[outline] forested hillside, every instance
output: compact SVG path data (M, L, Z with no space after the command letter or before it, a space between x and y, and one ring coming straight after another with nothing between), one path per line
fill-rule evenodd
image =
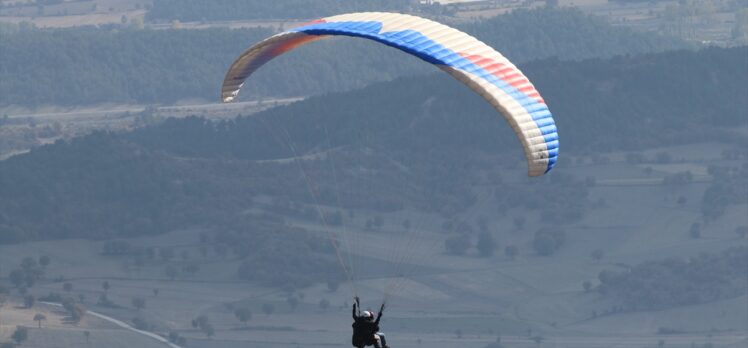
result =
M553 59L533 62L521 67L541 92L553 112L563 138L562 150L580 152L630 150L718 139L729 141L745 141L739 133L731 133L729 129L744 122L743 109L748 107L748 100L742 97L748 93L748 85L739 77L748 74L748 67L744 63L748 47L727 49L710 48L695 52L681 51L606 60L594 59L577 62L564 62ZM410 149L419 152L437 147L443 150L467 147L480 151L514 150L516 139L502 123L496 121L496 112L477 95L445 74L437 73L432 75L404 78L391 82L378 84L344 94L317 97L263 113L274 124L281 124L301 152L313 149L329 137L332 147L373 141L393 149ZM262 117L243 117L217 128L211 123L169 122L164 129L152 128L133 133L141 143L157 148L167 148L174 152L190 156L213 156L222 155L253 160L290 156L287 149L273 145L265 149L263 144L277 143L276 135L269 133ZM169 131L170 137L159 137L161 131Z
M637 265L626 271L621 272L611 271L604 271L599 274L600 285L597 290L605 296L614 299L618 304L611 312L664 309L679 306L706 303L718 300L738 297L744 295L748 286L744 268L748 263L748 246L729 249L720 254L704 254L690 258L674 258L647 262Z
M496 48L512 60L523 62L536 59L555 57L564 60L592 58L605 58L617 55L626 55L670 50L690 47L694 44L683 42L671 37L666 37L650 33L639 32L623 27L614 27L601 18L585 15L573 8L566 7L556 9L518 10L506 15L463 25L461 29L474 35L491 46Z
M464 195L466 185L473 183L484 161L481 156L504 156L498 164L514 167L522 160L515 136L486 103L463 86L441 75L403 79L348 93L318 97L249 117L215 123L196 118L169 121L164 124L120 135L100 133L75 140L42 147L0 163L0 234L3 242L81 236L101 238L156 233L193 224L219 225L233 219L231 215L249 205L254 195L275 195L282 191L300 201L310 201L303 179L287 163L255 162L313 152L328 148L338 148L338 166L356 165L393 169L393 173L376 177L383 182L399 177L389 159L410 164L409 175L421 179L421 195L405 196L405 192L382 191L362 202L372 209L396 209L401 203L449 215L449 209L463 209L470 204L470 197ZM562 137L562 153L593 153L712 140L732 143L745 148L746 136L730 131L747 109L744 60L748 48L736 48L662 54L638 57L574 62L543 61L524 68L537 83L555 114ZM584 210L584 194L577 203L547 201L557 209ZM322 171L328 164L311 161L309 172ZM379 148L386 157L365 154L364 148ZM733 189L745 186L742 180Z
M3 28L3 38L0 43L0 105L18 104L27 106L58 105L87 105L106 102L127 103L170 103L182 99L198 98L217 100L221 82L228 66L247 47L273 33L265 29L148 30L79 28L52 31L26 28ZM688 47L685 43L672 39L636 33L624 28L614 27L574 10L537 10L517 12L465 27L466 31L493 45L515 62L520 63L543 58L576 59L660 51ZM313 44L282 57L264 67L247 83L241 96L245 100L274 97L312 95L359 88L373 82L390 80L396 77L435 71L432 67L412 57L381 45L358 39L338 39Z
M285 219L296 219L318 224L317 203L387 215L406 208L448 220L476 204L475 185L502 185L501 170L523 175L522 155L514 135L490 106L464 86L442 73L431 76L402 78L351 92L321 96L232 121L212 122L201 118L173 119L159 125L121 134L97 133L67 142L61 141L0 162L0 243L75 237L102 239L158 234L180 228L197 227L218 232L232 249L258 251L241 259L278 263L283 260L282 274L257 274L262 268L244 268L244 276L277 284L292 280L304 283L309 279L309 265L332 262L330 252L320 238L285 238L286 234L307 235L286 225ZM742 124L747 107L744 60L748 47L671 53L578 62L540 61L522 67L537 84L554 113L560 129L562 156L583 155L716 140L745 150L747 139L733 125ZM589 181L566 173L561 165L547 179L533 181L533 185L508 185L492 194L497 214L516 206L539 214L542 225L558 227L581 220L594 205L588 193ZM748 193L745 169L725 173L730 183L712 185L704 196L704 204L724 210L728 205L744 203ZM325 153L299 163L284 158ZM735 193L735 199L713 201L726 190ZM720 212L704 211L705 215L717 218ZM361 191L362 180L374 189ZM735 154L745 159L745 151Z

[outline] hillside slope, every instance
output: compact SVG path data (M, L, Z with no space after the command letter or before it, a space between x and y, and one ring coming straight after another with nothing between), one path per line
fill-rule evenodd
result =
M188 99L216 100L220 84L229 65L245 48L274 33L269 29L141 30L130 28L89 28L46 30L12 26L0 28L4 39L0 43L0 106L16 105L31 106L59 105L68 106L107 103L157 103L166 104ZM516 63L556 56L562 59L576 59L651 52L692 47L679 40L643 34L610 25L602 21L573 10L522 11L463 28L469 33L493 45ZM316 95L359 88L374 82L434 71L433 67L399 51L361 39L338 39L307 46L277 59L259 71L244 88L243 99L250 100L272 97Z

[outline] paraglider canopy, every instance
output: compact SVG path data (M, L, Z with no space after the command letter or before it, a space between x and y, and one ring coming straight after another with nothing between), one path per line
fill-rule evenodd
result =
M559 144L557 129L551 114L541 95L517 67L490 46L461 31L433 21L415 16L395 13L364 12L338 15L317 20L268 38L247 49L232 65L226 75L222 88L222 101L229 102L234 101L246 79L264 64L282 54L305 44L332 36L349 36L370 39L399 49L437 66L466 85L485 99L507 120L522 143L528 164L528 176L539 176L551 170L557 161Z

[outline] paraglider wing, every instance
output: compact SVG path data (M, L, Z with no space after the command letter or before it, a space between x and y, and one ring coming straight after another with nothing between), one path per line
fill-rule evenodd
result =
M394 47L436 65L478 93L500 112L512 127L523 145L529 168L527 173L531 176L539 176L551 170L556 163L559 147L557 128L550 112L541 95L517 67L491 47L464 32L430 20L414 16L394 13L365 12L346 14L324 18L267 38L247 50L233 63L226 76L222 88L222 102L234 101L246 79L261 66L274 58L299 46L331 36L348 36L366 38Z

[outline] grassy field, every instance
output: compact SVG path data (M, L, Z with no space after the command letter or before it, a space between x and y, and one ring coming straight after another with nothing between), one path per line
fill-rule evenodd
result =
M66 27L86 25L117 24L121 23L124 15L129 20L136 18L142 19L146 12L145 6L152 4L152 0L114 0L66 1L59 4L40 6L8 6L12 4L19 4L25 2L16 0L2 0L0 3L7 6L0 10L0 21L17 23L22 22L30 22L39 27Z
M89 315L84 317L80 323L71 323L66 312L60 308L37 303L33 308L26 309L21 303L11 301L0 306L0 342L8 341L18 325L29 328L28 340L22 343L22 347L37 348L64 347L120 347L124 348L136 346L145 348L158 347L163 347L164 345L135 333L125 330L105 321ZM47 319L41 322L41 328L33 319L36 314L43 314ZM86 332L90 333L87 339Z
M96 131L124 131L145 126L150 122L156 122L168 118L179 118L197 115L214 120L232 118L238 115L249 115L279 105L286 105L304 98L281 98L261 101L254 101L226 104L211 103L204 100L185 100L177 105L160 107L144 105L101 105L81 108L49 107L34 109L12 106L0 108L0 114L8 117L8 121L0 126L0 160L29 151L32 148L51 143L61 139L69 139Z

